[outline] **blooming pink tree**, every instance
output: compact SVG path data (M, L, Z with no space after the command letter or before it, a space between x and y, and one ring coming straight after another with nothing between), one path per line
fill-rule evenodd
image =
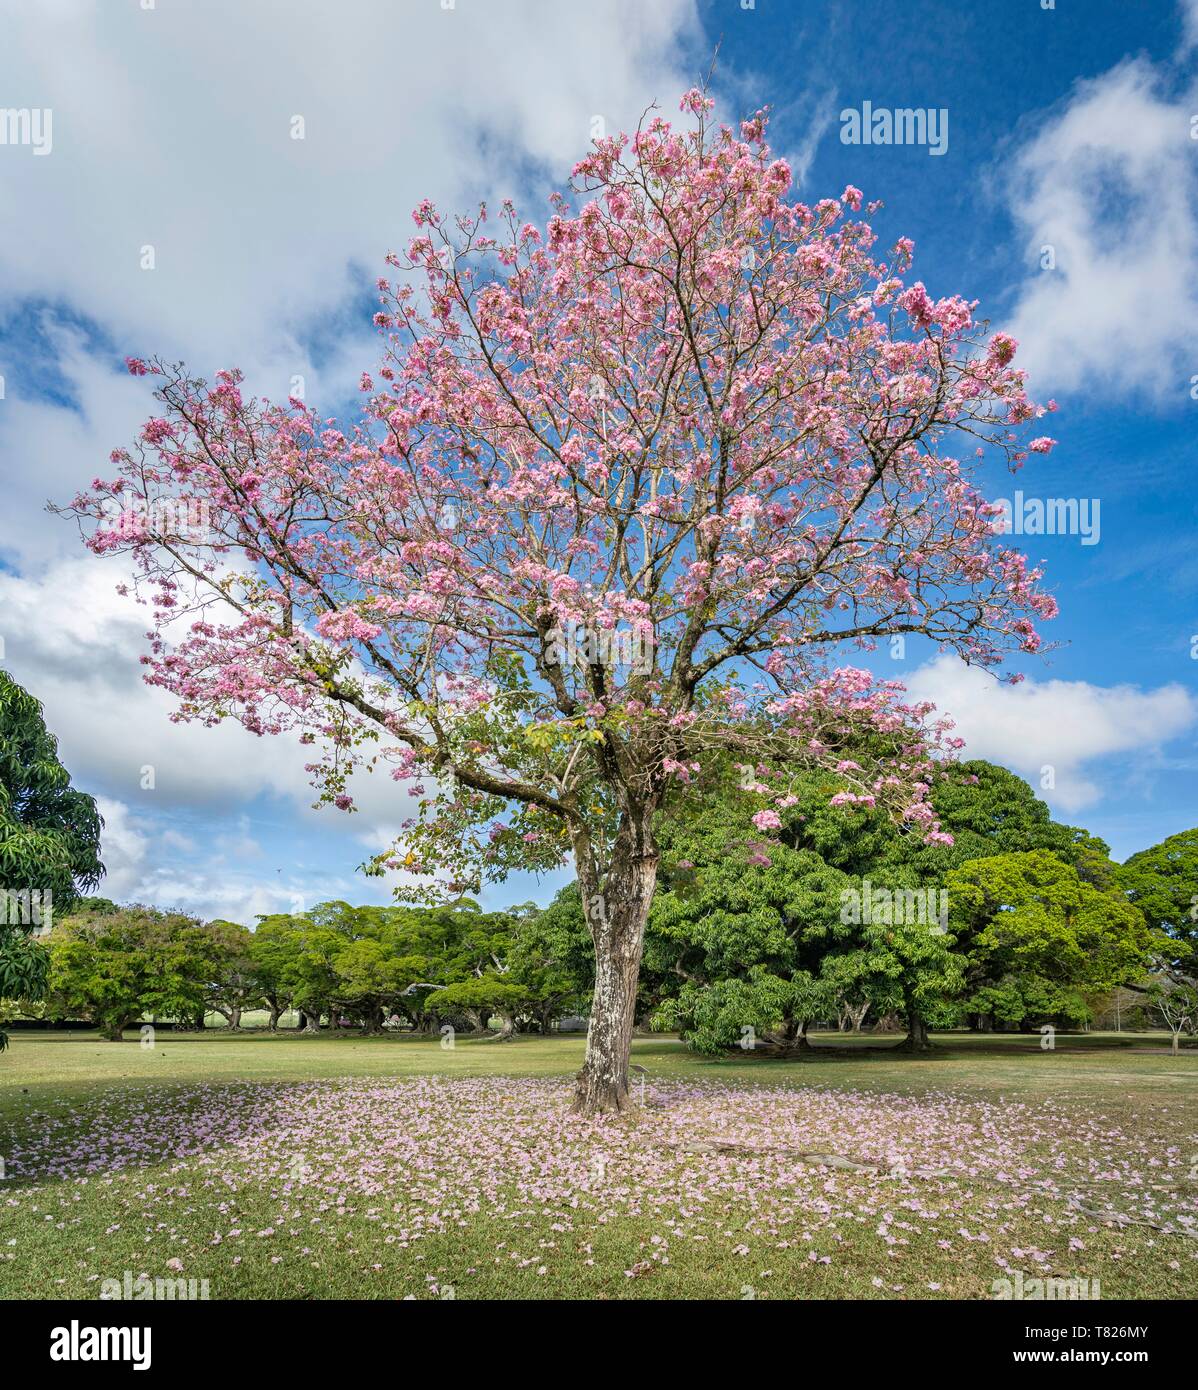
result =
M504 209L448 221L426 202L395 280L379 280L384 362L363 380L363 421L345 430L294 400L281 407L243 397L238 372L221 372L212 387L160 362L129 364L155 378L161 409L132 448L113 454L120 473L73 501L93 551L132 551L142 598L156 611L146 678L178 696L178 719L237 719L259 735L300 730L322 798L352 810L346 779L356 763L385 767L420 800L401 843L374 863L427 876L451 892L518 867L551 868L573 855L596 952L596 986L575 1107L586 1114L626 1107L636 987L657 862L653 822L668 796L685 795L714 753L740 759L763 802L754 824L768 841L796 771L827 767L846 807L883 805L929 839L939 834L927 796L945 726L901 702L901 687L835 663L836 649L916 633L990 668L1010 649L1037 650L1034 621L1056 611L1024 558L996 541L1000 513L970 483L970 461L990 451L1016 465L1054 441L1021 438L1043 409L1029 403L1010 337L981 335L968 302L904 285L911 242L879 256L856 189L811 207L790 198L791 172L765 145L763 112L734 130L711 125L709 100L691 91L682 130L653 115L634 135L601 140L574 170L573 201L556 195L545 233Z

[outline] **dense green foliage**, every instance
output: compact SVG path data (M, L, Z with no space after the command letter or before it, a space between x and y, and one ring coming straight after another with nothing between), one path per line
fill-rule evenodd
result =
M969 996L964 1005L972 1012L1014 1024L1057 1017L1072 1026L1089 1020L1086 993L1105 992L1142 972L1150 959L1152 935L1140 912L1121 895L1096 888L1081 878L1077 869L1046 850L1040 850L971 860L948 875L955 949L963 955Z
M195 918L139 905L119 907L99 899L57 922L49 938L51 964L48 1001L52 1016L79 1017L94 1021L104 1037L115 1040L145 1013L164 1018L193 1020L203 1013L225 934L222 927L206 927Z
M1118 871L1118 886L1158 933L1157 943L1161 970L1177 985L1198 984L1198 832L1196 828L1169 837L1160 844L1131 856Z
M1082 829L1057 823L1024 781L1004 768L977 761L957 764L932 793L934 807L953 845L927 845L876 811L845 812L829 804L835 780L815 776L800 790L769 845L753 838L751 815L761 806L750 771L730 769L712 783L701 811L662 823L663 860L646 946L646 972L658 992L657 1020L681 1028L696 1048L716 1052L757 1034L773 1047L801 1047L807 1022L835 1019L858 1028L865 1017L904 1016L910 1047L925 1046L927 1025L1031 1026L1052 1020L1068 1027L1088 1022L1092 997L1145 974L1154 939L1123 891L1106 845Z
M1025 782L1000 766L968 761L954 767L933 792L934 807L953 844L929 846L878 811L833 807L836 779L821 773L801 784L768 839L752 825L763 804L752 770L729 765L705 775L704 796L662 813L657 828L662 854L640 981L637 1015L643 1026L679 1029L695 1049L716 1054L736 1046L791 1051L805 1047L809 1024L907 1026L907 1046L925 1047L928 1028L967 1024L979 1030L1086 1025L1097 1002L1119 985L1140 989L1146 1001L1193 983L1198 883L1198 831L1180 835L1117 866L1103 843L1081 829L1057 823ZM329 901L305 913L262 916L254 927L86 898L59 920L49 939L48 1016L89 1018L111 1039L144 1016L199 1027L206 1013L217 1012L236 1031L246 1010L267 1010L271 1029L291 1009L307 1032L350 1022L370 1034L391 1026L434 1034L439 1029L549 1032L562 1016L582 1011L593 981L593 953L578 886L571 883L547 906L484 913L470 898L439 906L361 906ZM13 977L0 994L35 999L42 985ZM86 883L87 864L76 845L71 884Z
M80 892L96 884L104 872L98 856L102 821L93 798L71 787L69 774L59 761L56 739L46 730L41 704L0 669L0 953L0 997L38 999L45 993L48 967L46 952L34 938L35 928L50 926L53 912L67 910ZM0 1030L0 1051L7 1045L7 1035Z
M92 1021L111 1040L144 1016L198 1027L209 1010L221 1014L230 1028L238 1029L245 1010L268 1008L272 1029L286 1008L298 1010L308 1031L318 1031L323 1020L356 1022L367 1033L380 1031L388 1021L425 1032L445 1025L480 1032L497 1016L502 1036L533 1025L547 1031L558 1015L579 1008L581 989L569 964L582 965L577 945L555 921L557 914L526 907L486 914L468 900L440 908L353 907L343 902L322 903L307 914L263 916L254 931L222 919L205 924L191 917L136 905L122 908L94 898L57 923L49 939L51 968L48 1007L51 1018L79 1017ZM560 949L574 953L562 963L555 953Z

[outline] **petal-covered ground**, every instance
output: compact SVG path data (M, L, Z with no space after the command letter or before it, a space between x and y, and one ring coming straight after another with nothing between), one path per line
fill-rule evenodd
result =
M1083 1104L983 1100L942 1090L915 1095L697 1083L657 1083L634 1121L582 1122L568 1115L569 1084L557 1079L415 1077L405 1080L222 1085L102 1093L75 1106L28 1114L6 1142L7 1180L0 1192L0 1294L96 1296L101 1280L140 1274L208 1278L212 1296L819 1297L991 1297L996 1278L1100 1278L1103 1295L1193 1296L1198 1286L1198 1139L1180 1111L1132 1132Z

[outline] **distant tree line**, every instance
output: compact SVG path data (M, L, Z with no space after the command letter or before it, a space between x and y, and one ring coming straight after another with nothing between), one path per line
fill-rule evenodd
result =
M983 761L953 763L931 791L934 812L953 844L928 844L879 810L837 808L835 775L813 772L778 813L754 769L724 760L703 770L702 796L666 806L654 826L662 852L637 997L641 1026L676 1029L697 1049L716 1053L737 1044L801 1051L810 1025L905 1027L908 1048L926 1047L929 1028L966 1026L978 1030L1087 1026L1118 990L1142 1001L1144 1014L1179 1034L1198 1032L1198 829L1181 832L1117 865L1103 842L1083 829L1056 822L1028 784L1009 770ZM588 918L606 909L570 884L549 906L486 912L465 896L448 905L378 907L329 902L303 913L267 915L248 926L85 896L101 880L101 819L92 798L72 787L37 701L0 670L0 1014L89 1020L111 1039L145 1016L197 1027L214 1011L236 1030L247 1012L265 1011L271 1029L291 1010L309 1033L345 1018L368 1033L397 1025L410 1030L548 1031L561 1016L585 1009L595 973Z
M718 1052L738 1045L801 1052L813 1023L906 1029L905 1047L922 1049L932 1028L967 1027L980 1031L1087 1026L1117 988L1133 990L1154 1018L1187 1033L1198 1027L1191 1004L1198 970L1198 831L1186 831L1118 866L1102 842L1083 830L1056 822L1024 781L993 763L963 762L933 794L952 846L930 846L898 832L886 816L837 812L822 780L814 778L767 842L746 836L755 796L750 773L730 766L697 813L661 823L662 863L637 1002L641 1026L678 1030L699 1051ZM506 1037L521 1031L549 1031L562 1016L583 1010L593 982L593 958L582 895L572 883L548 906L486 912L468 898L444 906L358 906L330 901L304 913L263 915L254 926L84 898L50 933L46 1017L87 1017L110 1039L146 1016L197 1027L213 1012L235 1030L249 1011L265 1011L271 1030L291 1011L307 1033L347 1020L368 1034L390 1027L433 1033L443 1026Z

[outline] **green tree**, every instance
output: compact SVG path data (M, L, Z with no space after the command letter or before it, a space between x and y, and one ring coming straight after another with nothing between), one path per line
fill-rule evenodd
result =
M774 1046L802 1048L807 1019L836 1016L857 1027L867 1013L904 1015L909 1028L904 1046L919 1051L928 1045L928 1020L945 1026L960 1021L967 960L946 929L949 874L971 860L1009 853L1048 851L1098 893L1111 888L1116 870L1105 844L1080 828L1058 823L1024 780L1003 767L977 760L950 765L932 790L933 806L952 845L928 845L877 810L843 810L830 803L840 786L835 775L819 772L794 781L792 801L769 844L752 828L751 816L768 804L756 788L757 769L727 764L704 775L705 800L663 812L656 829L662 852L655 903L647 933L642 988L653 992L656 1022L679 1027L694 1045L715 1051L739 1040L748 1026ZM1046 985L1026 979L1016 996L1025 1012L1049 1007ZM845 893L856 895L860 910L844 916ZM1009 981L1003 988L1002 1017L1011 1013ZM763 1028L762 1016L780 1007L784 1010ZM864 766L871 752L864 747L855 755Z
M889 818L867 812L848 813L829 804L840 784L826 773L800 780L773 841L766 843L753 828L752 817L764 804L755 786L754 769L726 767L709 782L702 806L660 823L656 831L662 848L658 893L647 932L645 980L656 982L661 997L654 1018L660 1026L678 1026L694 1045L710 1052L741 1039L747 1027L775 1049L802 1050L809 1021L839 1015L860 1022L871 1006L877 1013L904 1012L909 1019L909 1047L928 1045L924 1012L959 985L960 974L938 912L908 922L897 913L849 912L849 899L870 893L869 874L884 865L880 878L888 894L920 890L932 872L904 859L896 843L901 838ZM766 1025L763 1016L781 1007Z
M826 957L854 946L853 932L841 920L841 893L850 881L810 850L792 848L786 841L767 847L752 840L753 799L726 783L685 821L659 827L662 852L658 888L646 935L645 980L658 983L659 1001L653 1019L658 1026L677 1027L696 1049L711 1053L758 1036L775 1049L803 1048L807 1023L834 1010L834 999L819 977Z
M950 873L972 860L1002 854L1045 850L1075 869L1080 878L1102 889L1111 883L1115 869L1106 844L1082 829L1053 821L1049 808L1023 779L1007 769L978 759L949 765L930 796L943 830L954 838L952 845L929 845L876 811L847 816L829 805L828 785L813 778L788 815L784 834L790 843L814 849L831 865L850 875L863 890L866 883L895 897L913 890L932 895L949 894ZM892 921L889 932L872 931L864 944L866 977L872 979L878 1012L883 1012L888 980L894 1008L905 1015L908 1025L907 1048L920 1051L928 1045L928 1018L936 1015L948 1022L956 1017L950 1001L963 982L966 964L952 938L937 931L919 931L919 923ZM975 1013L988 1026L991 1011L979 1009Z
M1198 827L1172 835L1159 844L1132 856L1117 870L1116 885L1158 933L1157 969L1177 986L1198 984Z
M41 704L0 669L0 998L43 998L48 979L49 959L41 944L32 938L36 929L51 926L53 911L67 912L82 892L98 883L104 872L99 856L100 833L103 823L93 798L70 786L70 776L59 760L56 740L45 727ZM0 1051L8 1045L7 1033L0 1029Z
M293 935L293 918L284 913L259 916L256 928L251 933L248 952L256 980L269 1013L269 1029L273 1032L277 1030L280 1017L291 1006L293 986L292 965L295 952L295 939Z
M546 1034L564 1013L577 1013L585 1008L593 986L594 972L594 951L583 913L578 885L574 882L561 890L544 911L516 911L515 937L507 959L511 981L524 988L540 1031Z
M203 940L206 958L206 1007L224 1017L230 1031L240 1030L242 1012L260 1007L265 1001L263 983L258 974L252 952L253 934L245 926L221 919L207 923Z
M306 914L273 914L260 917L250 954L270 985L276 1001L284 995L303 1016L302 1031L319 1032L321 1014L332 1012L339 983L335 963L338 954L349 938L327 922L319 924Z
M1198 1032L1198 989L1189 983L1155 982L1148 991L1150 1004L1153 1011L1168 1028L1172 1036L1172 1052L1174 1056L1179 1055L1179 1042L1182 1031L1192 1036Z
M480 1032L493 1014L498 1014L502 1022L498 1037L506 1039L514 1035L516 1014L530 1003L527 991L520 985L491 971L478 976L472 976L450 985L436 995L434 1006L439 1013L450 1014L460 1010L475 1020Z
M1143 972L1151 957L1153 935L1140 912L1119 893L1102 891L1082 878L1077 868L1045 850L971 860L948 874L951 923L965 966L969 1009L988 1023L994 1019L1013 1025L1059 1017L1074 1025L1088 1019L1087 993L1107 990Z
M210 980L212 949L203 924L193 917L136 904L117 908L84 909L57 921L48 939L51 962L49 992L53 1011L92 1020L107 1040L120 1041L124 1031L144 1015L190 1021L203 1011Z
M387 931L377 936L364 937L346 943L334 956L334 968L337 980L336 1004L359 1016L366 1033L376 1033L382 1030L385 1009L394 1005L405 989L414 983L414 975L424 963L422 959L402 955L395 933Z

